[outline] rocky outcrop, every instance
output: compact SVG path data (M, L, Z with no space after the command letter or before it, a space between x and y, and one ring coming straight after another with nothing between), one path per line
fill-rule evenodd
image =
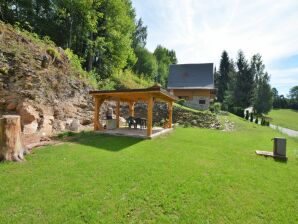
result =
M63 49L50 46L42 41L15 31L12 27L4 24L0 22L0 29L2 34L2 38L0 42L0 116L6 114L17 114L21 116L21 124L23 133L27 134L38 133L49 135L55 132L59 132L67 130L71 126L67 126L67 121L70 119L79 121L83 126L90 125L92 119L93 109L92 99L88 93L91 88L87 80L81 77L81 74L71 67L70 63ZM59 53L59 58L52 59L52 56L48 52L48 48L53 49Z

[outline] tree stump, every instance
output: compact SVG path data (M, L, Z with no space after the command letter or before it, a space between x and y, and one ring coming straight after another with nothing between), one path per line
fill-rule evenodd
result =
M24 156L27 152L25 148L22 143L21 134L21 127L20 116L7 115L0 118L0 161L3 160L13 161L20 162L24 160Z

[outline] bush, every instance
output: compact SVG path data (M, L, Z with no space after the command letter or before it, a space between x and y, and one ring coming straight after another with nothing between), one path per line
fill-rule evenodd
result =
M119 71L119 72L112 75L110 79L105 79L100 81L99 84L99 88L102 89L108 90L119 89L126 89L143 88L147 88L153 86L154 84L152 81L143 76L138 76L131 71L129 70L125 70L127 71Z
M68 48L64 51L66 55L70 62L71 66L79 72L81 73L85 72L83 68L82 67L82 63L85 61L75 54L73 52L71 49Z
M218 102L214 103L214 107L213 105L214 109L214 113L218 114L219 113L220 113L221 108L221 104Z
M247 120L249 120L249 111L246 111L245 118Z
M72 50L68 48L64 51L70 63L71 68L73 71L73 73L79 73L80 77L82 78L86 78L89 82L94 88L97 88L97 75L94 71L88 72L85 71L82 67L82 63L84 63L84 60L79 57L78 55L74 54Z
M180 105L183 106L186 102L186 100L184 99L180 99L176 102Z
M54 59L55 58L60 59L60 55L58 51L54 48L52 47L48 47L46 50L47 54L48 54Z
M103 90L115 90L116 83L114 81L107 79L108 80L103 80L105 81L100 82L100 89Z
M250 113L250 122L253 122L254 116L254 114L252 113Z

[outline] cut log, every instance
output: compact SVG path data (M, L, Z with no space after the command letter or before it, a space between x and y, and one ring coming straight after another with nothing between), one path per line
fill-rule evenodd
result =
M21 134L21 129L20 116L7 115L0 118L0 161L3 160L13 161L20 162L24 160L24 155L28 152L25 148L22 143Z

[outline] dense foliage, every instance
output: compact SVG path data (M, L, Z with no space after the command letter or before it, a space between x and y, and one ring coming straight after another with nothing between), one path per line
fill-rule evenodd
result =
M274 88L272 89L273 95L273 107L277 109L279 108L286 109L293 109L298 110L298 86L295 86L290 89L289 95L290 96L286 97L283 95L279 95L279 94L276 88Z
M255 113L259 114L268 113L272 107L272 94L271 87L269 83L270 77L266 71L265 73L265 66L263 63L261 55L258 54L254 55L249 63L245 57L244 53L241 51L238 52L236 63L230 59L226 51L224 51L221 58L219 71L215 73L215 83L218 90L217 97L218 101L223 103L223 108L239 115L245 108L252 106L254 107Z
M59 46L65 49L69 48L74 54L78 55L85 70L92 71L96 74L97 80L101 82L110 78L115 74L119 74L127 70L132 70L139 75L155 81L160 81L165 87L168 71L162 67L177 62L176 56L174 51L170 51L164 48L169 54L161 58L150 52L145 48L147 36L147 27L143 25L143 20L137 19L135 11L130 0L45 0L41 1L37 0L2 0L0 3L0 19L8 23L16 24L43 37L47 36Z
M159 45L156 49L155 48L154 54L157 60L158 64L158 69L157 82L161 83L164 86L166 86L169 70L169 65L173 64L177 64L178 61L177 60L175 51L172 50L170 51L167 49Z

